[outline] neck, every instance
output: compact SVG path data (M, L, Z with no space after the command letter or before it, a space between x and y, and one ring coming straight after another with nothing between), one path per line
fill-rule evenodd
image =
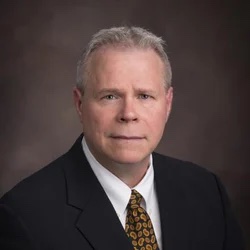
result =
M143 178L145 175L149 166L149 157L146 157L148 158L143 161L145 162L142 162L134 164L121 164L117 163L111 164L106 164L103 166L107 169L122 181L128 186L131 188L135 187Z

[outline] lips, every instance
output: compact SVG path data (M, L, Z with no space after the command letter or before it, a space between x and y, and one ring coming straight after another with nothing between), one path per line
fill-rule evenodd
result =
M145 138L141 136L134 136L120 135L111 135L111 138L115 139L126 140L140 140Z

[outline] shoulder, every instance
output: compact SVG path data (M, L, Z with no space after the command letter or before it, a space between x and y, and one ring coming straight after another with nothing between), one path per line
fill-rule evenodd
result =
M211 172L203 167L191 162L182 160L167 156L157 153L153 153L153 158L155 167L161 171L170 171L176 174L183 174L187 175L187 174L192 176L193 174L204 175L208 175L212 174Z
M64 181L63 165L67 164L68 159L67 154L61 156L49 164L21 181L9 191L0 199L0 203L9 205L13 206L16 204L21 204L23 203L28 206L31 201L38 204L44 201L45 198L48 199L53 196L58 197L59 194L58 189L62 189L65 186Z
M158 180L163 182L168 181L174 183L174 185L187 191L191 191L195 193L203 192L212 193L210 192L216 193L220 192L220 188L221 184L219 179L214 173L203 167L191 162L181 160L155 153L154 152L153 156L154 162L155 176Z
M4 232L6 236L0 244L4 244L4 247L10 244L18 244L21 249L35 249L33 245L28 248L28 245L41 241L47 242L46 241L56 228L58 233L53 236L56 236L62 228L63 214L67 195L63 167L68 161L68 157L67 154L60 157L43 168L20 182L0 199L0 221L4 222L0 224L0 231ZM11 242L5 240L11 238Z
M61 189L65 184L65 174L64 170L67 168L71 168L72 165L77 165L77 162L82 161L83 158L83 154L81 145L82 135L80 135L75 142L67 152L56 159L49 164L33 174L21 181L13 188L8 192L0 199L0 203L6 202L12 197L18 198L18 196L22 197L33 196L39 197L39 195L45 194L48 196L52 195L56 195L57 188Z
M208 170L198 165L191 162L179 160L174 158L156 154L154 162L155 181L157 185L159 192L168 192L165 190L171 190L172 193L181 200L184 199L191 207L196 208L201 211L207 211L207 209L216 213L219 212L222 216L225 206L228 206L228 198L224 188L219 179L215 174Z

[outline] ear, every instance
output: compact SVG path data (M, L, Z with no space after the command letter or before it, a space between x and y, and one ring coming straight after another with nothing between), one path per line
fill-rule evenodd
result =
M166 93L166 107L167 111L166 116L166 122L167 122L172 109L173 93L173 87L169 87Z
M83 105L82 101L82 97L83 95L81 91L76 87L74 87L73 90L73 95L75 107L81 122L82 122L82 105Z

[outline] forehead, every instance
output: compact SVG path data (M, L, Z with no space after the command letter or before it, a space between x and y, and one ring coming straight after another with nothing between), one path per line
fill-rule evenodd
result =
M115 72L116 68L124 67L124 70L128 70L129 68L133 69L133 67L143 68L143 66L145 70L151 69L151 71L160 71L160 75L164 74L164 63L160 57L153 49L149 48L141 48L131 47L117 46L113 47L109 46L105 46L100 48L93 52L88 61L88 72L92 74L92 76L99 73L100 69L102 71L107 70L111 70ZM142 73L147 73L146 71ZM118 70L121 71L121 69Z
M97 51L93 54L91 60L89 61L88 78L85 88L94 92L98 91L101 89L106 89L115 88L121 90L134 90L139 89L161 91L165 88L164 65L161 59L155 51L151 49L119 48L105 48Z

